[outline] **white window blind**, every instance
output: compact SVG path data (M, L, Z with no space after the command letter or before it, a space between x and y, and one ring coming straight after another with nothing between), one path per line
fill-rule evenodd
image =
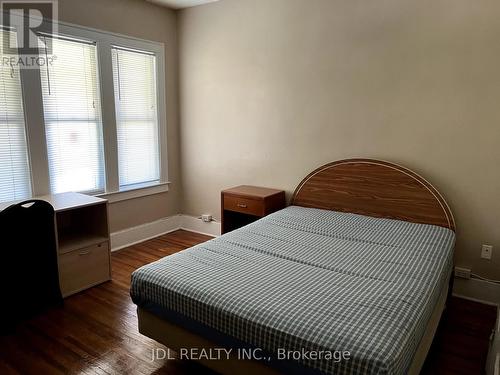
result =
M122 49L115 47L112 51L112 58L115 98L118 154L120 190L143 184L158 182L160 178L160 164L157 107L156 72L156 57L152 54Z
M50 183L52 193L57 193L70 191L95 193L104 191L104 167L101 110L97 67L96 44L79 41L53 38L53 53L55 57L53 63L40 68L43 101L49 165ZM44 38L50 37L40 36L40 46L45 45Z
M7 201L26 198L31 196L31 184L29 163L25 130L25 124L22 93L19 69L17 66L11 66L5 62L4 58L11 57L3 54L2 39L8 32L12 42L15 41L15 33L0 29L0 80L0 201Z

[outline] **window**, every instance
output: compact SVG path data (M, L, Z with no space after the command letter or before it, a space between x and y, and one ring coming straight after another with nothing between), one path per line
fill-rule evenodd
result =
M163 44L114 34L58 22L58 35L52 35L50 28L38 30L39 56L0 56L0 156L0 202L22 199L33 196L73 191L104 196L112 202L168 191L166 147L165 50ZM23 35L12 30L8 36L19 45ZM52 42L52 50L45 51L48 39ZM28 66L24 61L42 61ZM8 29L0 25L0 31Z
M31 196L31 189L30 172L28 154L25 130L25 124L20 76L19 67L2 63L0 66L0 201L6 201L26 198ZM16 36L14 32L0 30L0 41L3 40L4 33L11 33L10 37L15 40ZM0 59L3 60L2 42L0 44Z
M52 64L47 64L40 68L48 159L51 191L55 193L71 191L82 192L104 192L104 168L102 138L102 128L97 71L96 45L90 43L78 41L53 38L53 53L57 57ZM42 36L39 43L43 46L47 37Z
M112 51L113 76L114 84L118 153L119 185L122 190L134 185L158 182L160 178L159 165L158 131L157 110L156 77L156 60L154 55L147 53L122 49L114 47Z

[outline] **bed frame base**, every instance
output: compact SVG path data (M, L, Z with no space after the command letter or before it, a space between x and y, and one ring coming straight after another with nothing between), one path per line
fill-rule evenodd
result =
M138 306L137 312L138 314L139 332L163 344L174 351L179 352L181 348L202 348L206 349L215 348L221 348L221 346L206 338L196 334L178 325L157 316ZM199 362L205 366L222 374L227 374L250 375L254 374L265 375L276 375L281 373L261 362L257 361L237 359L233 354L230 359L216 360L199 360ZM418 347L408 373L410 375L418 375L424 363L432 342L446 304L448 293L448 287L442 290L435 308L428 323L423 337Z
M139 332L163 344L173 351L179 352L181 348L203 348L207 350L211 348L222 348L218 345L208 339L194 333L178 325L157 316L139 307L137 310L139 326ZM253 374L266 375L277 375L281 373L258 361L244 360L240 360L233 355L230 359L218 360L211 360L201 359L197 361L205 366L222 374L255 375Z

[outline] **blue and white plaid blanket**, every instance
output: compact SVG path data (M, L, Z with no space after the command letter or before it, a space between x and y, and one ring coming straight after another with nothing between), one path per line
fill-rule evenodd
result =
M455 234L450 230L440 227L302 207L290 206L245 227L142 267L132 274L131 296L138 305L152 303L190 318L230 336L271 353L279 350L350 351L350 359L337 362L330 359L299 359L301 364L329 374L404 374L408 369L438 298L451 272Z

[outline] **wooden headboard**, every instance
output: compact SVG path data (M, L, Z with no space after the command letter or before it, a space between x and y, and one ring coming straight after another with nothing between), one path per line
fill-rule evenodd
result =
M455 231L455 222L449 206L439 192L426 180L411 170L389 162L371 159L347 159L330 163L320 167L309 174L296 188L291 201L292 205L325 209L360 214L370 216L395 219L418 223L438 225Z

